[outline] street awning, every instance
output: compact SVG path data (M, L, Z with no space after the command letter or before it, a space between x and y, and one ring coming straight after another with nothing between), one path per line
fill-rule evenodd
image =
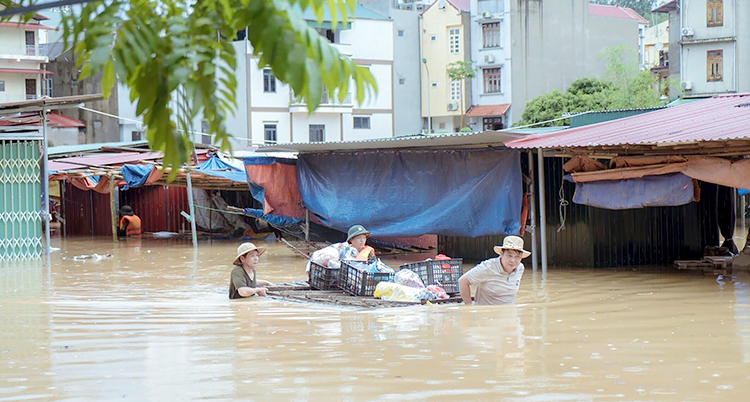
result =
M49 71L38 69L24 69L4 68L0 68L0 73L5 73L28 74L37 74L54 75L54 73Z
M508 110L512 104L498 104L496 105L473 105L468 111L466 115L468 117L503 116Z

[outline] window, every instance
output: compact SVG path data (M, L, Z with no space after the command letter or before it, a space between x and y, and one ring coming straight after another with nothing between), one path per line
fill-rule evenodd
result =
M454 28L449 30L449 50L451 54L458 54L460 50L460 28Z
M269 93L276 93L276 79L271 70L269 69L263 69L263 84L264 92Z
M437 40L437 35L433 35L435 34L431 35L430 36L430 41L432 42L436 42Z
M502 130L503 128L502 117L485 117L487 118L483 118L483 130L485 131L489 131Z
M320 28L319 27L318 32L321 36L326 38L330 43L339 43L340 39L340 35L339 35L337 30L334 30L326 28Z
M405 78L399 78L399 80L398 80L400 85L404 85L405 83Z
M722 81L723 67L723 50L716 50L712 51L707 51L707 82L718 81Z
M483 70L484 86L484 93L501 93L501 68L488 68Z
M500 22L494 22L492 23L488 23L482 24L483 42L483 48L494 48L500 46Z
M459 101L461 98L460 89L461 91L461 84L459 80L454 80L450 82L450 99L452 102Z
M398 30L398 35L399 37L403 37L405 35L405 31L403 30Z
M208 145L212 144L211 143L211 135L207 133L209 133L209 125L207 121L202 119L201 124L201 144Z
M45 81L45 95L49 97L53 97L53 79L51 78L46 78Z
M276 144L277 142L277 125L275 124L264 124L264 143L267 144Z
M134 141L138 141L142 140L142 132L138 131L132 131L131 134L131 140Z
M707 0L707 26L710 27L723 26L723 0Z
M431 82L431 88L438 88L438 83L436 82Z
M0 81L0 92L4 92L5 90L5 81Z
M357 116L353 117L353 128L356 129L370 129L370 118L369 116L363 117L362 117Z
M325 125L314 125L310 124L309 127L309 142L325 142Z

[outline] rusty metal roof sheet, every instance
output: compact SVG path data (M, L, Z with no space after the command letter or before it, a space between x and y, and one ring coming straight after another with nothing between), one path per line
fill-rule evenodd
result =
M742 94L721 95L699 101L629 117L552 133L532 135L506 142L508 148L567 148L578 147L686 143L740 139L750 139L750 93Z

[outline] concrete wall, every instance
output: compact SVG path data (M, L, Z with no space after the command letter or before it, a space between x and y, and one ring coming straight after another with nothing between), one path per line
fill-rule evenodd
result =
M81 138L79 137L85 136L85 132L81 132L82 135L79 135L79 129L75 127L70 128L49 128L48 141L49 146L73 145L77 145L81 143Z
M451 117L462 115L460 100L455 111L448 110L448 104L457 102L450 99L450 82L447 76L447 67L451 63L470 59L470 33L468 13L457 10L449 2L445 2L445 8L440 8L438 4L434 4L422 14L420 26L422 55L426 60L426 70L423 66L421 91L422 95L422 117L428 117L428 113L433 118L444 116ZM458 54L450 54L449 49L449 31L456 28L460 29L460 48ZM469 107L471 103L467 95L471 85L464 85L465 91L463 95L465 108ZM446 127L442 132L454 132L458 127ZM437 128L433 120L432 129L437 132ZM433 83L437 83L437 87L432 87ZM427 69L429 69L429 81L428 78ZM428 90L429 94L429 108L428 105ZM430 40L434 36L436 41Z
M400 136L418 133L422 130L420 84L420 75L421 67L420 54L419 13L407 10L392 10L394 47L393 52L393 104L394 136ZM400 31L403 36L399 36Z
M101 80L101 72L82 80L81 81L73 52L66 52L49 63L48 70L54 73L53 78L53 96L56 97L93 94L102 93ZM85 143L96 143L121 141L121 132L118 119L109 117L79 109L63 109L61 113L73 118L83 121L86 125ZM122 104L120 92L124 92L115 83L109 98L103 101L87 103L85 107L115 115L119 113L118 104ZM127 92L123 96L127 100Z
M512 64L511 53L511 39L510 0L481 1L471 0L471 47L472 51L471 58L477 68L476 73L476 78L471 81L472 95L472 105L494 105L511 103L512 89L510 72ZM487 68L501 68L501 93L484 93L484 75L483 70ZM484 48L482 24L494 22L500 23L500 47ZM482 131L482 117L468 119L473 131ZM482 17L482 13L491 13L491 18Z
M723 26L708 26L706 1L682 0L683 7L681 15L679 9L670 13L670 20L682 21L681 27L693 29L693 36L682 37L677 29L670 31L670 49L674 47L681 50L681 61L674 66L670 59L670 74L673 70L681 73L681 81L690 82L692 89L684 92L684 97L699 97L728 92L750 92L750 79L747 74L743 74L743 67L750 65L750 29L747 25L750 8L750 0L732 0L723 2ZM707 81L707 52L711 50L723 50L723 72L721 81Z
M600 51L611 45L625 44L632 47L636 55L639 49L639 29L637 20L594 16L588 15L588 0L574 0L565 2L536 0L517 0L511 2L511 56L512 106L508 113L511 123L518 121L527 103L535 97L556 89L563 91L576 79L586 77L600 77L605 70L605 65L597 56Z

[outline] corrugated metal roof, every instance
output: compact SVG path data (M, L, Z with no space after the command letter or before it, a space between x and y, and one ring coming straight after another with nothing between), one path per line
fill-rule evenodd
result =
M626 145L712 141L735 139L750 139L750 94L732 94L719 96L639 115L567 130L555 133L533 135L507 142L506 146L510 148L555 148Z
M94 143L74 145L57 146L49 148L49 155L59 155L91 151L97 150L103 147L129 147L147 145L149 141L145 140L139 141L114 142L98 143Z
M324 142L310 143L289 143L264 146L259 148L259 152L276 152L280 151L289 152L314 153L321 152L378 149L413 148L420 148L473 147L485 145L501 145L506 141L516 138L520 135L505 131L486 131L479 133L458 133L427 135L417 135L371 139L359 141Z

